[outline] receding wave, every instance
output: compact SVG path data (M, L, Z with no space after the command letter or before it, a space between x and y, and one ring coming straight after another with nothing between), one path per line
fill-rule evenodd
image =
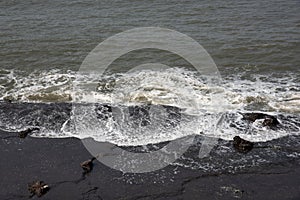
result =
M73 89L78 75L73 71L62 72L58 70L53 70L45 72L35 72L25 77L20 71L8 71L2 70L0 74L0 88L2 101L0 112L1 117L0 128L4 130L18 130L33 126L40 126L43 130L33 135L37 137L75 137L82 138L91 137L98 141L106 141L121 145L141 145L169 141L189 135L204 135L228 140L237 134L253 141L267 141L289 135L299 135L300 129L299 121L300 103L299 77L293 74L289 74L279 77L256 75L245 79L241 73L225 77L219 85L207 81L199 77L197 73L180 68L171 68L163 71L155 70L146 70L129 73L109 75L98 77L81 77L88 84L96 84L95 90L87 92ZM250 112L260 112L277 117L282 126L275 130L262 126L263 120L258 120L252 123L243 120L241 114ZM76 99L79 95L80 102ZM8 104L12 106L9 110ZM8 101L13 103L4 103Z

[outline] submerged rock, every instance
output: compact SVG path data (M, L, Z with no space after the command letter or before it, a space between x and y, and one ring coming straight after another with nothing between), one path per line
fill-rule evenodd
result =
M235 136L233 139L233 145L236 150L241 153L246 153L252 150L254 144L251 142L243 139L238 136Z
M85 161L80 164L80 165L84 171L84 173L88 173L92 171L93 167L93 162L96 158L94 156L93 158Z
M267 117L269 118L265 118L262 124L264 125L262 126L275 127L278 125L279 125L279 121L274 117L271 118Z
M29 128L23 131L21 131L18 133L18 137L21 138L25 138L29 135L28 134L36 130L39 130L39 128Z
M259 119L264 119L269 118L277 121L276 117L274 117L274 116L263 113L258 113L252 112L254 113L239 113L244 117L241 119L246 120L253 122Z
M30 184L28 184L28 189L32 196L37 195L39 197L40 197L45 194L45 193L49 191L50 187L42 181L36 181Z
M241 113L243 117L242 120L247 120L251 122L255 122L257 119L261 119L265 118L265 114L261 113Z
M242 113L240 114L244 117L241 119L246 120L247 120L251 122L254 122L259 119L264 119L264 120L262 124L263 126L274 127L280 124L276 117L274 116L263 113Z

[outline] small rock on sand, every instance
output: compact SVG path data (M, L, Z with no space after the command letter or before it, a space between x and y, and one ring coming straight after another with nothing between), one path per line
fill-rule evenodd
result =
M251 142L243 139L238 136L235 136L233 139L233 145L236 150L241 153L246 153L252 150L254 144Z
M37 195L39 197L40 197L46 193L50 189L49 186L42 181L36 181L30 184L28 184L28 189L32 196Z

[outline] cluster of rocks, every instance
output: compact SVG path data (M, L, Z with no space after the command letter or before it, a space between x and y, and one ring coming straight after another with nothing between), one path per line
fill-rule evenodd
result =
M263 113L241 113L243 117L242 119L244 120L248 120L248 121L253 123L254 122L257 120L263 120L262 125L268 127L272 129L274 129L278 128L279 124L280 124L276 117ZM242 137L236 136L233 139L233 146L238 152L242 153L246 153L252 150L254 146L254 143L241 138Z
M35 195L38 197L40 197L47 193L50 189L49 185L45 183L42 181L35 181L33 182L28 184L28 191L29 191L31 195L30 197L32 197ZM94 157L81 163L80 164L81 168L84 170L83 175L87 174L91 172L93 168L93 162L96 158Z

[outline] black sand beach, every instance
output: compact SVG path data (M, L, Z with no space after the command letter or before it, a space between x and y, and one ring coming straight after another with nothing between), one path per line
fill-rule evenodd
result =
M237 172L205 172L202 170L190 169L176 165L167 167L161 170L149 173L141 174L124 174L118 171L111 169L96 160L93 171L86 175L81 174L83 171L80 166L80 162L92 157L78 138L58 139L35 138L29 137L23 139L15 137L5 139L1 139L0 174L1 179L0 194L0 199L6 200L11 199L29 199L30 194L27 190L27 184L36 180L42 180L50 186L50 190L39 199L145 199L255 199L299 199L300 195L300 163L299 159L290 158L282 162L269 163L256 167L243 169ZM193 157L193 150L189 150L185 156L189 157ZM2 132L1 137L8 134ZM255 149L251 154L256 154ZM233 150L232 154L237 154Z

